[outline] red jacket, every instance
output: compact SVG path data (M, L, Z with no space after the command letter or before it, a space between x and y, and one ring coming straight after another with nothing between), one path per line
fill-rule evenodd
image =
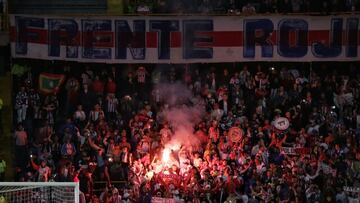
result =
M95 80L92 85L93 89L93 91L97 94L102 94L104 90L104 84L99 80Z
M113 81L109 82L108 81L106 89L107 93L116 93L116 83Z

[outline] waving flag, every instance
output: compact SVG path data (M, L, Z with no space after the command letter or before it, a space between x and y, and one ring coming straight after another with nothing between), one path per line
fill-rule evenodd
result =
M42 93L48 94L56 92L60 89L59 88L64 81L65 79L65 75L61 74L55 74L45 73L41 73L39 77L39 88Z

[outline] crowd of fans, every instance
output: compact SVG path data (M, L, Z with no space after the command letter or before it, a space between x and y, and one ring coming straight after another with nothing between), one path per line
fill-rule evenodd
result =
M64 84L52 94L44 95L37 90L37 74L30 74L16 83L21 85L15 96L16 121L17 127L14 134L17 171L16 181L75 181L80 183L81 200L91 202L150 202L153 197L168 198L178 202L343 202L359 201L360 195L344 188L360 188L360 72L354 64L344 69L333 69L326 67L309 69L297 68L296 64L272 68L267 64L237 64L233 67L225 68L228 64L218 68L206 67L201 69L188 66L164 69L141 66L122 69L113 66L108 69L99 66L82 68L66 66L55 70L67 76ZM192 123L190 139L198 140L193 144L182 144L177 149L169 151L164 162L164 147L171 143L177 128L173 122L162 115L168 109L177 108L195 106L203 110L199 121ZM284 129L275 128L275 119L285 117L290 125ZM162 94L159 85L183 87L167 95ZM191 93L188 98L177 99L187 91ZM176 102L168 102L170 97L176 97ZM232 135L234 128L237 132L237 139ZM96 184L100 181L106 182L102 187Z
M125 13L138 13L142 14L155 13L202 13L227 14L225 13L234 14L243 14L266 13L278 13L282 14L293 13L305 13L312 12L319 13L340 12L360 11L360 0L319 0L315 1L307 0L253 0L249 1L231 0L199 0L195 1L191 0L182 0L178 1L158 0L157 1L143 0L139 1L125 1Z

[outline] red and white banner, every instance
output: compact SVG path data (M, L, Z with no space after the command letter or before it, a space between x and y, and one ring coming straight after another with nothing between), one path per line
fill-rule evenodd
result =
M85 17L41 16L31 15L15 15L10 16L12 57L17 58L28 58L50 60L63 60L85 62L118 63L194 63L262 61L360 61L360 47L359 16L354 15L342 16L205 16L131 16L113 17L107 16Z
M282 152L283 150L284 154L291 155L305 155L310 154L311 150L310 152L310 148L303 148L287 147L282 147Z
M164 198L156 197L152 197L151 203L176 203L176 201L174 199L170 198Z

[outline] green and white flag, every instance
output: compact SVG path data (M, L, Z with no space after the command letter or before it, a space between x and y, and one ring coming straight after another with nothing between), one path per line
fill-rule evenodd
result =
M58 92L61 85L64 81L65 79L65 75L61 74L55 74L45 73L41 73L39 77L39 88L42 93L48 94L56 92Z

